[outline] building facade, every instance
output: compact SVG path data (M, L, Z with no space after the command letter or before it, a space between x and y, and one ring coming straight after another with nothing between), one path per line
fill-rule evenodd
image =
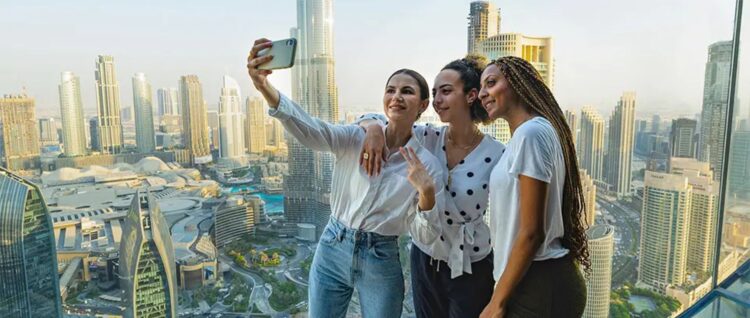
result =
M591 272L586 281L586 286L587 294L585 310L582 317L587 318L605 318L609 316L610 302L610 295L612 291L611 276L612 278L612 263L614 251L614 228L610 225L596 225L589 228L586 233L588 238L588 243L591 266Z
M500 29L501 19L500 10L495 8L493 4L488 1L472 1L470 7L468 29L468 36L467 34L468 43L467 52L472 53L480 53L480 44L486 39L500 33Z
M0 153L2 154L3 166L13 171L38 169L39 165L40 145L39 133L35 111L35 99L24 94L22 95L6 95L0 99L0 125L2 126L0 138L2 139Z
M95 74L98 122L99 146L100 152L114 154L122 152L123 142L123 130L121 120L121 114L119 84L117 80L114 63L114 58L111 56L101 55L97 57Z
M134 109L135 114L136 142L138 152L145 153L149 153L155 151L155 136L153 116L152 91L151 86L144 73L136 73L132 79L133 87Z
M699 158L710 163L716 179L721 178L724 153L724 146L727 117L730 72L732 41L716 42L709 47L708 56L705 70L703 100L700 129L699 145Z
M246 136L247 152L253 154L262 154L265 149L266 143L266 133L264 109L264 103L262 99L258 97L248 97L246 100Z
M335 77L335 65L333 53L333 0L297 0L297 27L291 30L291 35L298 39L298 44L295 65L292 69L292 97L312 116L331 123L338 123L338 95ZM292 222L312 223L317 226L319 235L330 217L330 189L334 159L331 153L314 152L290 137L287 142L289 149L289 174L284 181L285 200L284 205L286 218Z
M7 170L0 168L0 230L0 282L0 317L62 317L62 309L59 285L55 240L51 218L40 190L37 186L13 174Z
M580 167L586 170L590 177L597 181L603 180L604 175L603 171L604 153L604 120L594 108L584 107L581 112L580 131L578 139L577 150Z
M183 143L187 150L189 150L190 161L193 164L204 164L212 161L209 139L208 116L207 106L203 97L201 83L196 75L181 76L180 83L180 101L182 108L182 121Z
M124 316L128 318L151 317L177 317L177 291L176 266L173 246L169 230L169 226L160 211L155 198L137 191L134 196L130 208L124 221L120 249L120 259L119 263L120 285L125 292L125 311Z
M252 205L241 196L234 196L229 198L217 208L214 214L214 238L216 247L220 249L237 240L241 239L245 236L253 233L256 223L254 210Z
M245 146L244 133L242 121L241 102L241 97L239 84L232 78L228 76L224 76L222 80L223 85L221 92L219 103L219 140L220 158L236 158L243 157L245 153Z
M625 92L618 102L610 118L609 129L609 138L607 160L608 160L606 181L611 186L610 190L620 198L630 196L631 170L635 140L634 124L635 126L635 109L636 97L635 92Z
M61 82L58 88L59 92L62 126L62 131L64 154L70 157L84 155L87 153L85 124L83 114L83 109L80 90L80 78L71 72L63 72L61 75Z

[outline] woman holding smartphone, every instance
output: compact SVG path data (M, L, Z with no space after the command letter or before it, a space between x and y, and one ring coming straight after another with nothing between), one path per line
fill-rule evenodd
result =
M387 82L383 99L383 107L389 123L385 128L385 139L390 148L399 150L387 154L389 161L383 168L383 174L371 178L359 167L360 151L366 133L356 125L334 125L311 117L297 104L278 92L267 80L270 70L261 70L257 67L272 60L273 56L257 57L258 52L271 46L270 40L260 39L255 42L248 59L248 72L257 90L261 92L270 107L269 114L279 120L288 132L304 145L314 150L332 152L336 158L331 187L331 218L321 237L312 263L309 282L309 311L311 317L344 317L354 289L358 290L363 317L400 317L404 295L404 284L397 243L398 236L408 231L418 241L428 244L438 239L441 230L438 224L438 212L443 210L444 177L439 161L423 148L412 132L412 125L429 104L428 86L420 74L405 69L394 72Z
M561 109L539 74L530 63L518 57L503 57L493 62L484 70L479 98L492 119L503 118L508 122L512 136L503 155L493 169L490 178L491 221L494 250L494 276L497 281L491 301L482 312L481 317L581 317L586 303L586 289L578 265L588 268L589 263L584 221L584 200L571 133Z
M488 122L489 118L478 97L480 86L480 77L486 63L484 57L468 56L447 64L435 78L433 89L433 108L447 126L436 128L419 125L414 130L423 140L424 146L437 157L448 178L445 209L440 213L441 238L429 245L415 240L411 252L411 275L416 317L477 317L488 303L494 287L490 231L483 217L488 207L488 185L491 169L498 161L504 147L501 143L479 131L478 124ZM363 162L364 166L376 172L382 159L376 155L386 148L381 126L383 120L381 116L379 121L361 119L360 124L367 128L367 140L364 145L363 153L376 153ZM366 114L366 118L379 116Z

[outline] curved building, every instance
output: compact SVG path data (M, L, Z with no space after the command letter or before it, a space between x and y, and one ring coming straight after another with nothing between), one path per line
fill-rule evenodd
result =
M0 317L62 317L53 226L48 212L40 191L37 187L4 169L0 169Z
M609 315L611 284L611 278L613 254L614 243L613 239L614 233L614 228L609 225L597 225L590 227L587 231L588 242L591 264L591 273L586 280L587 296L586 308L582 317L587 318L605 318Z
M233 196L226 200L224 203L217 207L214 216L214 235L216 247L220 249L224 247L232 242L240 239L244 236L253 233L255 225L254 206L251 202L246 201L242 196Z
M157 206L156 201L151 195L145 196L137 192L133 199L130 209L124 221L123 232L120 249L120 271L121 286L125 292L125 317L131 318L144 317L176 317L177 303L176 275L174 251L168 225Z

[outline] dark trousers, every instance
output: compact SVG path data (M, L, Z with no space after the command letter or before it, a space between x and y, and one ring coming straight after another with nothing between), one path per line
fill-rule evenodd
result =
M446 262L431 259L431 257L423 252L417 247L412 245L411 252L411 278L415 311L418 318L427 317L431 318L450 317L478 317L491 298L494 286L492 258L492 254L479 261L472 263L472 274L465 273L455 279L451 279L451 272Z
M563 318L572 317L581 317L586 304L586 286L576 261L569 255L561 258L532 262L528 270L518 285L513 291L506 307L506 317L512 318L519 317L559 317Z

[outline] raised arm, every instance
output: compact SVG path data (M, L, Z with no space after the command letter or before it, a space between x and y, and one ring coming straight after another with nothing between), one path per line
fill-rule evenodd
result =
M304 111L299 105L276 90L268 80L268 75L272 74L272 71L258 69L257 66L271 60L274 56L257 57L258 51L272 46L270 40L264 39L255 40L255 44L251 50L248 59L248 72L256 89L260 92L270 107L269 115L280 120L285 129L301 143L307 147L317 151L322 151L338 153L345 147L350 146L357 136L358 128L352 125L334 125L313 117Z

